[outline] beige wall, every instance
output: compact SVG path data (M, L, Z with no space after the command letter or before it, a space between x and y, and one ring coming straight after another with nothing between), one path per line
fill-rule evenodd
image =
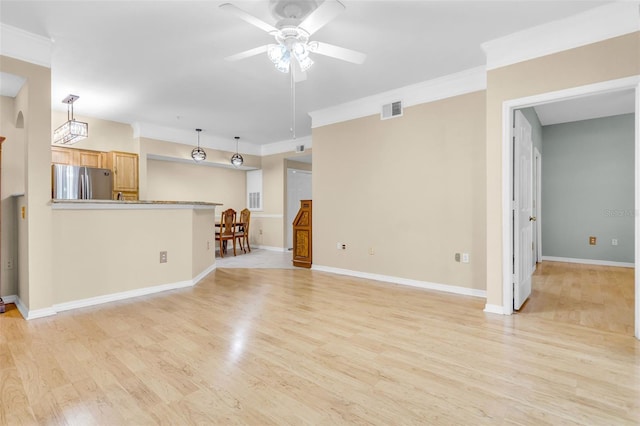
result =
M214 246L215 242L214 235L210 231L214 226L214 211L210 210L192 210L192 269L191 276L196 277L215 263L215 251ZM221 209L220 205L216 210Z
M74 116L77 121L87 122L89 127L89 136L86 138L70 146L70 147L80 149L85 149L97 151L119 151L139 153L139 140L133 137L133 128L128 124L90 117L74 113ZM53 131L67 121L67 112L52 110L52 120L51 139L53 139ZM81 98L74 104L76 111L81 109Z
M626 77L640 74L640 33L631 34L509 66L489 71L487 77L487 140L486 151L487 173L486 177L487 193L487 249L487 304L502 305L502 193L502 108L503 102L514 99Z
M21 211L23 207L26 209L26 196L16 197L16 206L15 217L17 218L18 230L17 253L18 251L17 266L18 270L17 283L17 294L21 299L25 301L29 300L29 283L28 279L29 275L28 266L29 266L28 257L28 250L27 239L28 235L27 228L27 220L21 216ZM5 237L3 234L3 240Z
M158 193L159 189L154 181L148 182L148 162L152 161L159 162L160 160L148 159L148 156L157 156L173 160L184 165L188 165L197 168L201 168L226 170L235 174L219 172L209 172L218 177L223 176L228 180L233 176L244 179L243 195L246 191L246 175L240 170L229 167L229 161L233 153L203 147L207 153L207 160L197 165L190 156L193 146L146 138L140 138L140 199L151 200L160 195L162 200L168 200L167 196ZM260 157L253 155L243 155L245 167L260 169ZM211 200L202 200L198 196L187 201L200 201L225 202L219 199ZM210 196L213 189L209 187L204 195ZM234 186L240 182L225 182ZM153 187L149 194L149 185ZM202 184L195 186L202 189ZM247 203L243 200L242 205Z
M0 96L0 133L7 138L2 145L2 185L1 190L2 206L1 233L0 268L1 296L14 295L18 294L18 239L19 235L17 226L16 209L16 200L12 195L25 193L26 174L24 130L17 127L17 115L14 98ZM11 259L14 268L8 269L7 263Z
M53 210L55 247L54 259L55 304L68 302L166 284L173 284L189 281L215 263L212 247L212 234L206 231L213 228L214 220L213 210L171 209L142 209L136 210L125 209L121 210ZM159 251L167 251L168 263L159 263Z
M286 225L286 177L289 164L299 165L301 168L310 166L295 161L296 157L312 154L312 150L308 149L301 153L282 153L264 156L261 162L263 173L263 212L253 212L251 216L251 244L284 250L286 245Z
M197 201L216 202L224 204L217 209L217 213L230 207L238 212L246 206L246 173L242 170L197 164L193 162L189 163L182 163L169 161L147 160L147 187L146 198L153 200L188 201Z
M10 57L0 56L0 71L24 77L26 82L14 100L15 111L22 112L24 119L24 153L26 162L24 187L25 193L24 204L26 208L26 226L20 234L20 253L27 253L18 259L20 274L19 296L22 302L30 309L50 308L53 299L52 278L52 253L53 249L51 208L48 204L50 199L50 170L51 156L49 143L51 138L51 69L28 63Z
M312 164L310 163L301 162L292 160L286 160L285 167L285 169L291 168L294 169L309 171L312 171Z
M0 133L7 138L2 145L2 188L1 188L3 199L14 194L21 194L25 192L26 175L24 129L16 127L17 115L16 106L13 98L0 96Z
M313 264L481 290L485 289L485 167L485 92L477 92L406 108L403 117L381 121L378 115L313 129ZM455 252L468 252L471 260L469 264L454 262ZM346 243L347 250L336 250L336 242ZM368 254L371 247L375 255Z

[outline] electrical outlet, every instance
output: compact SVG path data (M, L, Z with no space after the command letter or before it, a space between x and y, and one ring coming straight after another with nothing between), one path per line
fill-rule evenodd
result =
M7 262L7 269L13 269L14 265L14 263L12 259L8 259Z
M589 244L592 245L596 245L596 237L594 236L590 236L589 239Z
M369 255L375 255L375 251L374 247L370 247L369 250Z
M454 258L456 262L460 262L461 258L460 260L460 253L455 253L455 254Z
M161 251L160 254L160 263L167 263L167 251Z
M210 250L210 241L207 241L207 250Z
M469 254L467 253L462 253L462 263L469 263L470 259L469 258Z
M337 242L336 244L336 248L337 250L341 250L342 248L342 244L341 242Z
M613 246L617 246L618 244L618 239L612 239L611 244Z
M263 235L263 230L261 229L259 229L259 235Z

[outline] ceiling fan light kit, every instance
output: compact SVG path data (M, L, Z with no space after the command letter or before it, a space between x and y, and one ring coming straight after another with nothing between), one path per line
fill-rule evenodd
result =
M261 29L274 37L277 43L259 47L227 57L230 62L261 54L266 50L268 56L278 70L284 73L293 72L297 82L306 79L305 72L315 63L308 53L315 53L357 64L362 64L367 56L363 53L317 41L309 41L310 36L320 29L345 9L344 5L336 0L325 0L319 7L315 1L283 0L276 0L271 2L271 9L280 19L276 26L269 24L229 3L221 4L220 8ZM294 72L291 66L292 55L299 66L299 72Z
M270 7L271 11L278 21L274 26L229 3L218 6L223 10L264 31L274 38L277 44L270 44L257 47L226 57L227 61L236 61L257 55L266 52L268 57L278 71L285 73L290 73L291 83L292 115L292 123L291 130L293 139L296 140L295 123L296 108L295 103L295 83L306 80L306 71L312 67L314 62L310 55L312 53L331 57L356 64L362 64L367 56L363 53L326 43L308 40L313 34L345 10L345 6L337 0L326 0L319 5L316 0L270 0ZM242 157L236 152L231 161L234 166L242 165ZM299 65L294 66L294 62Z

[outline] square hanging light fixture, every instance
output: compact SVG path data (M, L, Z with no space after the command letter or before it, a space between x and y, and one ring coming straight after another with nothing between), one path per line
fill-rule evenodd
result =
M62 102L67 104L68 114L68 120L54 131L54 144L63 144L70 145L88 137L88 123L76 121L73 114L73 104L80 96L70 94L65 98L64 98Z

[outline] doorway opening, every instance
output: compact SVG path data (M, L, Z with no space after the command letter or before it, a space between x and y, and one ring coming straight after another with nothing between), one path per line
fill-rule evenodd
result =
M634 160L635 176L634 180L635 210L636 213L640 204L640 75L627 78L616 80L523 98L503 102L503 127L502 160L503 168L502 205L503 241L502 247L503 275L503 313L509 315L514 312L514 258L520 255L519 248L514 244L516 231L514 224L513 190L517 175L514 171L514 151L512 139L512 131L514 124L514 111L520 109L567 100L583 100L591 96L624 91L632 91L634 98L635 123L634 132ZM636 274L634 278L634 335L640 339L640 277ZM637 268L639 263L640 231L640 215L634 214L634 260L633 265ZM538 256L542 242L538 239L538 247L534 252L534 256ZM539 235L540 225L535 233ZM530 256L529 252L525 253Z
M312 198L312 172L310 171L291 168L287 168L287 207L286 226L287 234L286 247L291 251L293 247L293 223L300 207L300 200L308 200Z

